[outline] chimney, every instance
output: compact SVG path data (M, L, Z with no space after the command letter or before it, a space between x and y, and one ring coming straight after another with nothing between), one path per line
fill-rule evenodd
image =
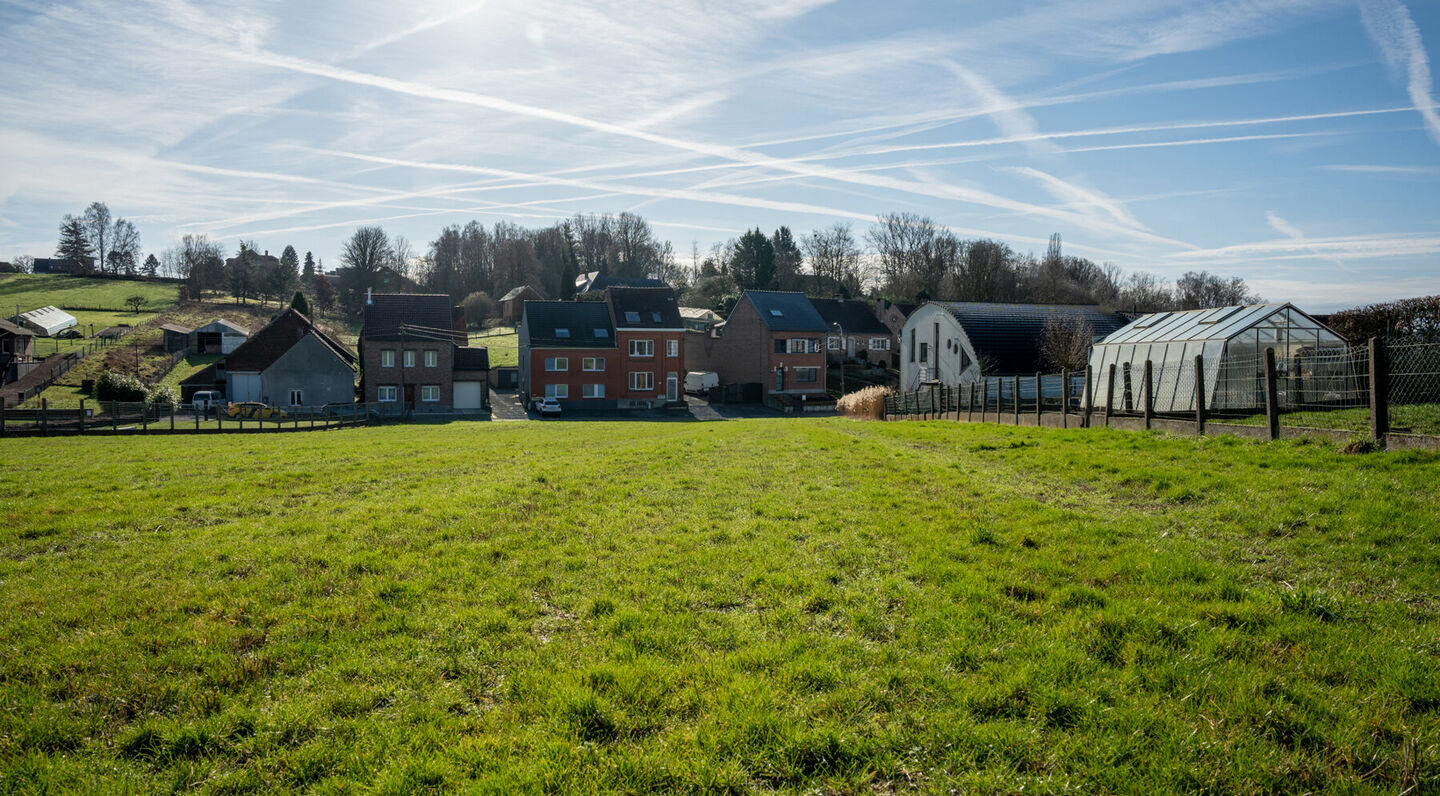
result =
M373 301L372 302L371 288L367 287L365 303L367 307L368 306L372 305Z

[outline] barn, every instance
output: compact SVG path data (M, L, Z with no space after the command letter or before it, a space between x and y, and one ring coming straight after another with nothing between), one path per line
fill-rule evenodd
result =
M50 337L57 336L62 332L78 325L78 319L55 306L51 305L22 313L18 316L20 324L30 329L40 336Z
M1348 346L1345 339L1317 320L1287 302L1146 314L1096 343L1090 361L1095 380L1093 406L1104 409L1112 393L1116 411L1131 411L1142 402L1144 362L1152 362L1153 406L1155 412L1193 412L1195 407L1194 358L1200 354L1208 410L1249 409L1264 405L1264 351L1273 347L1285 377L1319 390L1327 380L1344 380L1354 374L1329 372L1333 362L1345 359L1334 355ZM1114 393L1108 387L1109 368L1116 366Z
M1126 322L1123 316L1098 306L931 301L913 310L901 330L901 390L914 390L925 382L952 386L970 383L985 377L1025 375L1032 376L1038 372L1056 373L1043 352L1047 323L1083 324L1097 340L1123 327Z
M192 330L190 348L193 352L203 354L230 354L250 337L249 330L221 318Z

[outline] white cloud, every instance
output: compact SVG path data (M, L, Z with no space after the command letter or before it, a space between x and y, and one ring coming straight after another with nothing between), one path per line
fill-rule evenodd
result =
M1362 20L1371 39L1379 49L1391 69L1403 74L1409 96L1422 116L1430 137L1440 144L1440 115L1436 111L1435 100L1431 94L1432 84L1428 57L1421 39L1420 32L1403 3L1398 0L1361 0L1360 5Z
M1274 229L1281 234L1296 240L1303 240L1305 237L1303 232L1271 210L1266 213L1267 222Z

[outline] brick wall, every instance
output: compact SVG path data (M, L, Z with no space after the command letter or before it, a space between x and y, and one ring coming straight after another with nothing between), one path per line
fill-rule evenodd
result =
M530 348L528 352L529 376L530 381L528 398L543 398L546 393L546 385L567 384L568 397L564 401L584 401L583 384L603 384L605 388L605 398L592 400L614 401L619 396L624 377L621 353L615 348ZM545 359L563 357L568 360L565 371L549 371L545 369ZM603 358L605 370L597 372L583 371L584 358Z
M407 387L413 387L414 399L413 408L418 411L448 409L453 406L453 378L454 344L435 341L391 341L362 340L360 347L364 402L378 402L378 386L393 385L397 387L397 400L403 400ZM424 385L439 386L439 400L434 402L422 401ZM394 367L382 366L382 351L394 351ZM404 368L404 350L415 351L414 367ZM436 365L428 368L425 363L425 351L436 351Z

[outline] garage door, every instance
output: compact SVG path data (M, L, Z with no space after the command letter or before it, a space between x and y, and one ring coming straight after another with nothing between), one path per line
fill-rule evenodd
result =
M482 383L478 381L457 381L453 383L454 399L454 409L482 409Z

